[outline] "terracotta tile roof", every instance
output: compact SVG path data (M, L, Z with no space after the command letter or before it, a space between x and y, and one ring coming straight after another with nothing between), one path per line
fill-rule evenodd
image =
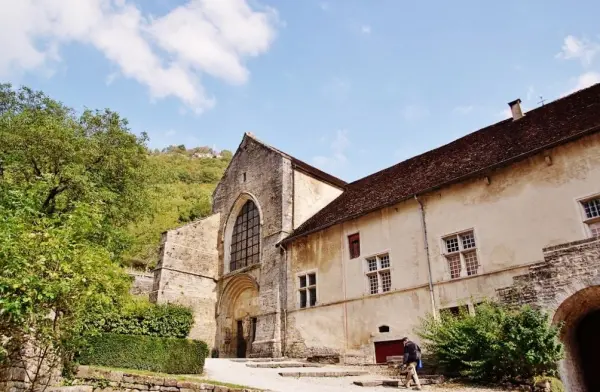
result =
M520 160L553 146L564 143L587 134L600 131L600 83L530 111L523 117L515 121L508 119L474 132L443 146L414 157L351 183L346 186L346 190L338 197L295 230L284 242L309 234L413 197L418 194L478 175L482 175L489 170Z

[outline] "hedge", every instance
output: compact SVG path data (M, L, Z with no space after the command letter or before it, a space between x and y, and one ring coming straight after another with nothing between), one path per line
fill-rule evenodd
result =
M193 312L188 308L183 306L172 304L166 304L156 305L143 300L134 300L125 305L119 312L109 315L104 318L95 318L91 320L94 328L105 333L111 333L127 335L140 335L162 337L184 338L188 336L190 330L193 324Z
M200 374L203 370L205 359L208 355L209 351L205 342L194 340L174 338L165 338L135 335L124 335L107 333L89 339L87 348L79 354L78 363L85 365L94 365L134 369L173 374Z

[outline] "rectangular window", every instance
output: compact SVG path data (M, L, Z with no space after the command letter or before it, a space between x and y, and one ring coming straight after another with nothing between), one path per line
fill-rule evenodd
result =
M299 282L299 304L300 308L303 308L316 306L317 302L316 273L312 272L304 274L298 276Z
M366 265L366 275L369 294L374 294L383 293L391 291L392 285L391 279L390 262L389 254L388 253L365 259Z
M596 198L581 201L581 205L583 209L584 215L584 223L588 226L589 235L592 237L600 237L600 197L594 197Z
M360 255L360 238L358 233L348 236L349 248L350 259L358 258Z
M443 241L445 249L445 256L447 261L451 279L455 279L464 276L463 273L466 273L466 276L470 276L478 274L479 266L475 236L472 230L443 238Z
M469 310L467 305L460 305L462 306L458 306L441 309L441 314L445 313L450 315L454 317L457 317L461 315L465 315L469 314Z

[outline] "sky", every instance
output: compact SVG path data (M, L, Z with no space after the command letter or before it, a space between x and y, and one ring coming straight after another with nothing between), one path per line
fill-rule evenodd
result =
M511 115L507 103L519 97L525 111L600 81L600 2L591 0L568 1L548 0L457 1L345 0L0 0L0 81L39 89L77 110L110 108L128 119L133 133L148 132L150 148L162 148L172 144L236 150L245 132L252 132L261 140L350 182L504 119Z

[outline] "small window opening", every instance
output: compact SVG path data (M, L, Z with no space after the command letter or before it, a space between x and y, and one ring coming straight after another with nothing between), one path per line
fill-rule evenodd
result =
M252 318L251 321L252 331L251 342L254 342L255 340L256 334L257 322L257 318Z
M382 333L388 333L390 330L389 326L385 325L383 325L379 327L379 332Z
M357 233L349 236L348 235L350 259L358 258L360 255L360 241L359 234Z
M242 178L244 183L245 181L246 183L247 175L246 177L246 172L243 172Z

